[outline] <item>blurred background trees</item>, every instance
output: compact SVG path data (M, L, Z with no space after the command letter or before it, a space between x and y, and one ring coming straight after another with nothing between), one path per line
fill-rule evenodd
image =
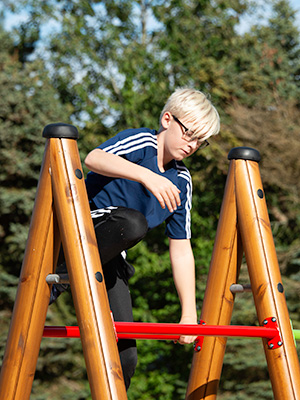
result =
M205 151L196 153L187 163L193 177L194 192L192 221L194 254L196 259L198 308L200 312L228 166L227 155L231 147L243 145L258 148L262 157L260 167L291 318L295 328L300 328L299 314L300 304L299 240L300 220L300 105L299 28L296 22L296 12L287 0L271 0L262 8L259 2L247 0L186 1L176 0L123 0L103 1L79 0L6 0L2 0L0 26L0 159L1 163L0 222L0 350L3 355L35 194L45 143L41 133L46 124L60 121L75 124L80 132L79 147L82 161L88 151L121 129L144 126L158 128L159 113L167 98L177 86L193 86L209 94L221 114L222 125L221 133ZM128 253L137 271L131 282L135 321L176 322L180 319L180 309L170 270L164 226L151 232L145 240ZM128 394L129 400L146 399L179 400L184 398L193 350L170 343L140 341L139 346L139 365ZM31 399L90 399L90 394L79 340L43 339ZM219 399L273 399L262 347L259 341L232 339L228 343L219 393ZM76 324L71 295L66 292L48 311L47 324ZM236 324L258 324L251 295L237 297L232 322ZM246 30L241 30L241 23L247 15L251 22ZM241 272L241 280L248 281L246 267ZM9 23L15 18L22 18L18 24Z

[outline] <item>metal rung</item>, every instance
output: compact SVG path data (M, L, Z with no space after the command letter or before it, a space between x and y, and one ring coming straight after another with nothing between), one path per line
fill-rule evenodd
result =
M49 284L69 284L69 278L68 274L48 274L46 278L46 282Z
M233 294L234 293L251 292L252 291L251 286L250 284L244 284L246 285L238 284L233 284L230 286L230 290Z

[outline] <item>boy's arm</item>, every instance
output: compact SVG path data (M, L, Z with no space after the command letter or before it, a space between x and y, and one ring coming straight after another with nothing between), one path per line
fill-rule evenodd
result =
M160 175L155 173L149 169L142 166L138 165L119 156L111 153L108 153L100 149L95 149L86 156L85 165L92 171L99 174L110 177L127 179L141 183L144 186L156 197L163 209L164 209L166 205L170 212L174 212L180 204L180 195L179 197L180 190L168 179Z
M196 298L195 291L195 267L194 258L190 242L188 239L171 239L170 237L169 242L170 257L174 281L180 301L182 311L180 323L185 324L197 324ZM181 344L191 343L197 338L192 336L181 336L179 340Z

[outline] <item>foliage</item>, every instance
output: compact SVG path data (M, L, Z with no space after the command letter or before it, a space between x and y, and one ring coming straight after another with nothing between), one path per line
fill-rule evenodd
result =
M80 0L2 0L1 4L14 13L27 9L29 19L8 33L1 29L0 72L0 159L1 163L0 224L0 247L1 357L5 342L21 263L45 144L41 132L46 124L59 121L70 122L78 126L80 131L79 149L83 161L86 153L120 129L144 126L158 128L158 116L167 96L178 86L194 86L210 94L222 117L222 132L205 151L197 153L186 162L193 176L193 246L196 262L198 307L200 312L228 166L226 155L231 147L244 145L258 148L262 156L260 166L289 309L295 328L299 328L299 259L300 202L299 183L299 30L295 23L295 12L286 0L272 0L271 13L265 24L255 23L247 33L239 34L238 27L241 18L253 9L256 13L260 6L248 0L184 0L116 0L112 1ZM130 251L128 257L137 270L130 282L135 321L178 322L180 315L180 306L171 276L164 226L149 233L145 240ZM193 350L188 346L183 347L172 343L140 341L138 345L139 363L128 394L129 399L184 399ZM75 340L44 339L42 343L31 399L89 399L90 395L80 341ZM228 342L220 388L220 399L273 398L260 342L233 339ZM60 325L77 324L70 293L65 293L49 309L46 323ZM251 295L237 298L232 322L236 324L256 324L256 314ZM240 278L247 283L248 277L244 267Z
M238 39L236 45L240 50L234 53L231 62L227 65L232 69L239 71L238 75L230 74L229 80L235 79L231 84L234 88L234 97L241 100L243 104L250 106L258 106L271 109L275 106L279 106L282 100L296 100L299 96L299 81L297 77L299 74L299 32L295 23L295 11L290 8L289 4L285 1L274 1L273 11L267 26L261 25L254 25L249 33Z
M1 59L0 76L1 89L0 104L1 135L0 140L0 161L2 166L0 176L2 189L0 194L1 216L0 227L1 247L0 266L6 265L7 271L14 274L18 273L25 246L27 234L27 228L26 224L31 214L44 148L45 141L42 137L42 129L48 123L66 118L60 106L55 92L52 87L42 62L38 60L33 63L29 63L23 66L18 61L18 52L10 54L13 50L13 43L10 42L9 35L1 32L1 40L4 45L0 54Z
M27 238L29 222L32 211L45 143L42 134L43 127L50 123L68 119L68 113L59 102L57 95L50 82L45 68L41 60L24 64L18 61L18 51L14 46L9 34L0 30L0 38L2 45L0 53L0 110L0 159L1 165L0 180L1 184L0 201L0 271L1 287L0 292L1 314L1 344L0 349L2 358L9 325L9 321L15 297L19 274Z
M250 109L240 105L233 106L229 112L237 123L233 128L233 132L242 140L245 145L259 149L262 158L260 165L272 227L278 249L281 266L283 270L294 264L295 268L290 270L289 274L298 270L296 262L299 258L298 248L299 244L299 204L298 200L300 195L299 178L300 171L299 156L299 110L293 103L283 102L278 106L268 110L262 109Z

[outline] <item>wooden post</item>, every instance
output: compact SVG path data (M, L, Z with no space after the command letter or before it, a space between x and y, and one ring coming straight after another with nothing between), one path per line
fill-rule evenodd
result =
M201 318L207 325L228 325L230 323L234 301L234 296L230 290L230 285L237 282L241 262L242 250L238 233L237 224L237 218L236 201L234 187L234 173L231 167L228 174L216 237L201 314ZM227 339L222 337L204 337L203 345L201 351L194 354L190 376L186 396L187 400L214 399L217 393L221 372Z
M50 157L50 150L47 144L44 156L30 228L14 308L0 376L0 398L6 400L29 399L39 351L50 295L50 289L46 282L46 276L54 270L54 229L53 202L51 180L49 173Z
M278 323L283 345L273 349L268 348L267 340L263 339L265 353L275 399L282 400L300 399L300 368L287 306L279 267L264 193L257 162L237 159L232 161L235 165L236 185L236 193L239 225L246 259L259 323L263 325L265 318L275 317ZM233 158L238 156L234 150L228 156Z
M54 238L55 234L54 222L57 216L59 233L62 240L81 337L91 391L93 400L108 400L127 399L120 361L105 286L94 229L90 215L89 207L77 145L78 132L75 127L65 124L52 124L45 127L43 135L47 140L46 148L35 206L22 271L0 378L0 398L7 400L29 399L51 291L46 283L46 276L55 270L59 241Z
M279 340L274 349L269 348L267 340L263 339L266 357L275 399L293 400L300 399L300 368L291 327L269 219L260 176L258 164L260 157L259 152L250 148L243 147L232 149L227 158L231 160L214 249L204 300L201 319L210 324L229 324L230 322L234 299L230 293L230 285L236 282L240 261L240 249L244 248L258 319L261 325L271 317L276 318L283 344ZM218 339L208 339L204 338L203 349L194 355L186 396L187 400L216 399L218 383L220 379L226 340L219 344ZM232 239L241 235L242 246L237 242L236 248ZM231 252L232 256L226 257L226 252ZM223 313L223 301L226 306Z

